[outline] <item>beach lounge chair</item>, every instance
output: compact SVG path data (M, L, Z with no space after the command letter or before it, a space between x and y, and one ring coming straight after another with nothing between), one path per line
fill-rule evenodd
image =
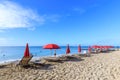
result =
M43 59L49 62L61 62L60 58L58 57L48 57L46 58Z
M19 63L19 65L24 66L22 67L29 66L29 64L28 64L31 59L32 59L33 55L31 55L27 57L24 56Z
M80 61L81 60L80 56L79 58L73 55L62 55L64 56L60 56L60 59L63 61Z
M76 54L73 56L79 56L84 57L88 57L92 56L88 53L84 54Z

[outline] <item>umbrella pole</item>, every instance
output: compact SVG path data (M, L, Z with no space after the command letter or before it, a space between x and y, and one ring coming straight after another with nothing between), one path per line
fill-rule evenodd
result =
M55 51L54 55L56 58L56 48Z
M50 49L51 51L51 57L52 55L52 49Z

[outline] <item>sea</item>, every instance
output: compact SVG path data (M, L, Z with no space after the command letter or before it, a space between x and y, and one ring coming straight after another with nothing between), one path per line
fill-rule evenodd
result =
M25 48L25 46L0 46L0 63L4 63L18 60L21 60L24 54ZM47 49L43 49L43 47L41 46L29 46L29 49L30 53L34 56L32 57L36 59L37 58L41 58L45 57L54 56L54 54L55 50L53 49L54 50ZM60 46L60 47L61 48L56 50L57 56L64 55L66 54L66 48L68 47L64 46ZM70 54L78 54L78 46L70 46ZM81 46L81 54L83 54L88 51L88 46ZM114 46L114 48L120 48L120 46Z
M25 47L26 46L0 46L0 63L2 63L14 61L22 59L23 55L24 55ZM33 56L33 58L39 58L51 56L55 56L54 55L55 50L45 49L42 48L42 46L29 46L29 50L30 52ZM56 50L57 56L59 56L65 54L66 54L66 46L61 46L59 47L61 48ZM70 46L70 52L71 50L70 54L74 54L78 53L78 46ZM83 53L83 51L87 51L88 47L89 46L81 46L82 52L80 53Z

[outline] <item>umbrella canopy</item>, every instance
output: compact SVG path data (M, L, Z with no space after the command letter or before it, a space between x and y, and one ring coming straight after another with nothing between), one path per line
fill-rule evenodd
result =
M104 47L105 49L109 49L109 46L105 45Z
M90 48L96 48L94 49L99 48L101 47L97 45L94 45Z
M29 57L30 56L28 43L27 42L24 54L24 57Z
M69 44L67 45L66 54L67 54L71 53L70 52Z
M110 48L114 48L114 46L109 46Z
M45 49L51 49L49 50L53 49L60 49L60 47L56 44L48 44L42 47ZM56 50L55 51L54 55L56 56Z
M56 44L48 44L42 47L45 49L59 49L60 47Z
M79 44L78 49L79 54L81 51L81 46Z
M104 49L104 46L100 46L101 49Z

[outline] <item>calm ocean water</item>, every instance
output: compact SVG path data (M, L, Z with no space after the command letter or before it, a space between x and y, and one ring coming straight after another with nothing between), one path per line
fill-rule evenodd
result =
M0 46L0 63L11 61L13 61L18 60L22 58L24 54L25 46ZM44 49L43 50L42 46L31 46L29 47L30 53L31 53L35 56L33 57L40 57L53 56L54 52L54 50ZM61 48L56 50L57 54L57 55L61 55L66 53L66 46L61 46ZM78 46L70 46L71 54L77 53L78 51ZM82 46L82 51L85 50L87 50L88 46Z

